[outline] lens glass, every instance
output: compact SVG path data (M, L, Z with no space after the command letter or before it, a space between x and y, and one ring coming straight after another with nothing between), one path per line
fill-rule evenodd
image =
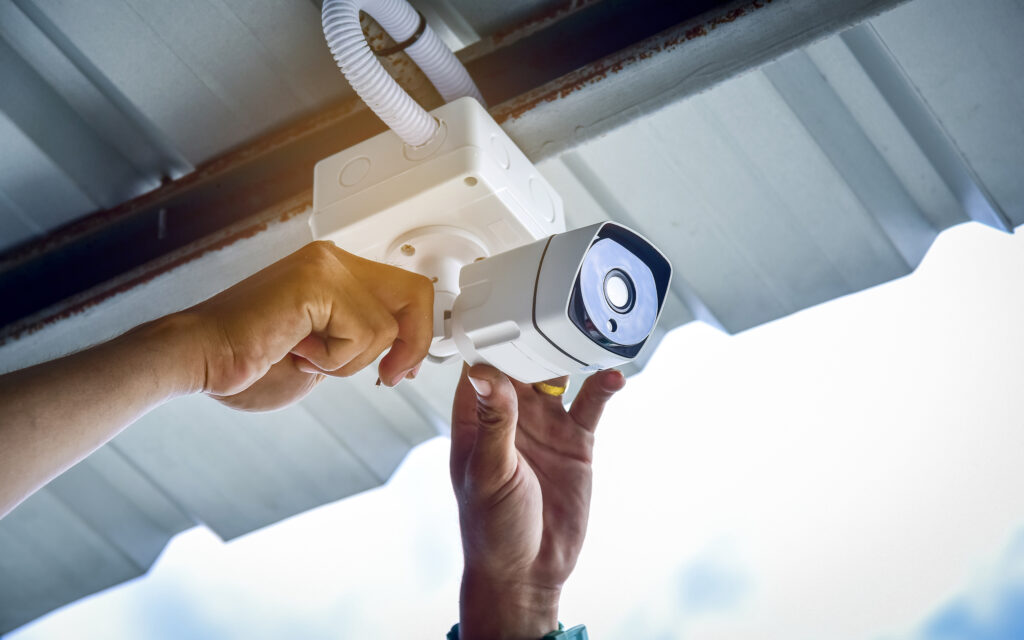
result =
M641 258L613 239L601 238L592 244L580 267L579 282L580 301L582 305L579 326L593 339L601 344L625 346L642 343L654 328L659 309L659 302L655 279L650 269Z
M634 288L632 282L627 275L620 270L614 269L608 273L605 279L604 286L606 299L611 307L617 311L622 312L628 311L632 304L635 297Z
M625 227L609 222L603 224L595 235L578 268L565 312L573 325L592 341L611 353L628 358L635 357L655 328L671 280L671 266L662 254L648 241Z

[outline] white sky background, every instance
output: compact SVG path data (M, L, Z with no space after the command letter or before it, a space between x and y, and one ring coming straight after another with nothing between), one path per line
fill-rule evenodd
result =
M1008 236L977 225L964 225L942 235L916 273L904 279L817 307L730 338L697 322L670 333L646 369L612 403L597 433L595 496L588 539L577 570L564 591L561 616L566 623L586 623L593 638L838 639L953 638L929 622L948 614L951 606L983 626L1024 589L1024 235ZM224 545L205 528L178 535L147 576L67 607L6 637L10 640L46 638L441 638L456 619L461 558L455 508L447 475L447 440L436 439L414 450L386 487L325 506ZM1010 638L992 630L985 638Z

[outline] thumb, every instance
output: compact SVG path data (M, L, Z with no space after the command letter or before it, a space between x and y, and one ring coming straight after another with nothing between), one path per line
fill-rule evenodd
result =
M587 431L594 432L599 421L605 405L617 391L621 390L625 384L625 379L621 372L613 369L599 372L592 375L584 381L580 391L570 407L569 416Z
M468 370L468 378L476 394L476 437L468 462L466 479L473 490L487 493L498 490L513 477L517 464L517 456L515 446L515 433L518 416L517 396L513 385L505 375L492 367L484 365L475 365Z

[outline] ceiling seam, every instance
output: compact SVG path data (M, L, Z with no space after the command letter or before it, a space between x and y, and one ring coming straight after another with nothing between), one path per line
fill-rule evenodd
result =
M108 547L133 567L137 568L142 574L149 570L149 566L143 567L123 549L105 534L98 529L74 509L61 495L50 488L49 494L55 500L84 527L90 531L100 539Z
M967 160L952 138L872 24L868 22L838 34L905 129L960 203L965 213L970 219L1011 234L1014 225Z
M110 78L101 70L30 0L11 0L21 11L93 87L123 116L134 132L143 138L161 161L160 171L163 177L176 179L192 171L194 167L184 157L157 126L129 99L116 86Z
M36 221L27 216L23 209L0 187L0 207L4 207L9 211L20 221L33 232L34 235L42 235L45 231Z
M292 76L286 69L282 68L280 61L276 55L264 45L263 41L250 27L231 7L225 0L208 0L211 4L215 4L222 14L228 19L235 22L252 40L261 53L262 61L274 70L276 77L286 86L299 107L306 109L314 108L317 104L317 100L300 86L293 82Z
M294 406L304 412L316 423L319 429L323 432L340 447L351 455L354 460L373 478L382 484L386 482L387 478L382 478L375 470L370 467L368 462L345 441L322 421L318 415L312 411L301 402Z
M131 505L133 511L141 518L150 524L154 530L160 531L164 538L164 547L174 534L165 530L165 528L151 518L143 509L139 508L137 503L119 490L118 486L112 483L95 469L95 466L89 469L96 475L96 479L102 483L106 489L122 498L125 502ZM79 515L82 520L86 521L85 517L79 514L78 509L67 499L63 495L64 490L60 481L62 476L58 476L49 484L50 492L69 509ZM110 544L122 550L126 556L131 557L126 549L112 537L104 533L102 535L108 540ZM100 534L100 530L93 526L94 531ZM142 567L139 562L135 562L136 566ZM89 464L84 461L78 464ZM147 565L144 570L148 569Z
M204 524L171 493L160 483L143 469L134 459L121 449L115 439L108 442L105 446L109 448L114 454L118 456L133 470L148 483L183 516L194 525Z
M778 94L819 147L822 153L901 257L910 272L919 264L938 232L888 163L832 88L827 79L804 51L797 51L765 68L764 73Z
M856 289L831 258L803 225L788 214L789 207L783 198L777 193L772 184L729 131L725 123L715 112L702 102L695 102L695 109L701 112L704 119L713 122L712 128L734 157L742 162L745 172L755 178L758 184L758 189L764 191L779 211L784 212L785 228L795 238L801 240L815 252L821 260L829 266L837 278L851 291ZM772 281L776 279L769 276L754 257L750 257L742 247L736 247L738 251L746 257L748 262L768 284L768 288L774 293L787 308L786 315L805 307L799 300L800 292L795 290L782 299Z

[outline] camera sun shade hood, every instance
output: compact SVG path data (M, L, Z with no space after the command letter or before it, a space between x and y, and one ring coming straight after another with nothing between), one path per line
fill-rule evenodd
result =
M591 245L603 238L613 239L641 259L650 269L653 275L657 292L657 315L655 326L661 314L671 279L671 266L667 258L646 239L624 226L610 222L602 222L550 237L541 258L534 289L533 312L533 327L556 349L585 368L608 360L610 352L626 361L636 357L646 342L646 337L636 344L619 346L602 345L588 335L579 318L573 318L570 309L574 296L579 293L581 267Z

